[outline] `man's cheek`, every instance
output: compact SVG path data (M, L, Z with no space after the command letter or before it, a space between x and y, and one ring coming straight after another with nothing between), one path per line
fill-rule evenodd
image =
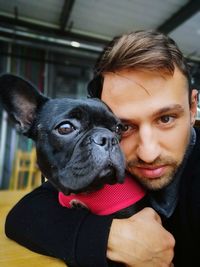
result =
M130 146L129 142L127 142L123 140L120 142L120 146L125 156L126 162L128 162L130 160L134 157L135 157L135 153L133 148L134 147Z

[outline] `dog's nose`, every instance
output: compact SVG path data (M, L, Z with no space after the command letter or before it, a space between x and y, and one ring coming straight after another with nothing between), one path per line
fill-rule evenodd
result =
M110 147L117 145L119 142L117 138L117 137L114 136L112 132L107 132L103 133L96 133L92 136L92 140L95 144L100 146L109 148Z

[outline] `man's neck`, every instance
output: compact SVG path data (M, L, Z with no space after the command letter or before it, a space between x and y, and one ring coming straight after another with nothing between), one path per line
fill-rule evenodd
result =
M189 143L184 156L183 160L176 173L172 181L169 185L162 189L158 191L156 191L150 192L150 202L152 206L159 214L165 216L163 217L169 218L173 213L175 209L178 202L179 196L179 187L181 178L185 167L187 163L188 157L189 157L196 142L196 133L194 129L195 128L191 128L190 142Z

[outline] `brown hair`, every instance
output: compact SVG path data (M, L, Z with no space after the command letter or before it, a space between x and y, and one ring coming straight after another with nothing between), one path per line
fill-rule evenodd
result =
M176 65L179 69L187 79L190 89L190 82L189 67L182 53L179 49L176 43L169 37L161 33L156 31L149 30L147 31L139 31L133 32L114 38L105 48L96 64L94 72L94 79L90 83L88 87L88 91L90 96L95 97L100 97L102 88L103 80L103 74L107 72L114 72L119 70L128 69L140 69L152 71L160 71L160 70L164 71L170 75L173 75L175 67Z

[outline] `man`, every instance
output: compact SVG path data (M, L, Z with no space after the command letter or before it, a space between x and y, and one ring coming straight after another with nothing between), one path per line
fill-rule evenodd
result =
M199 226L200 220L200 200L199 195L200 183L199 179L200 169L198 165L200 154L199 146L200 140L200 131L193 128L195 120L197 104L197 91L191 89L188 67L183 56L173 40L162 34L152 31L139 31L117 37L106 47L97 64L93 81L89 84L89 93L91 97L100 97L124 123L124 128L121 145L126 157L127 169L134 177L148 189L152 208L146 208L130 218L118 220L108 216L99 216L93 215L86 211L67 210L59 206L57 199L57 192L49 184L45 184L28 195L15 206L8 216L6 224L6 234L21 244L35 251L63 259L72 266L107 266L106 256L112 260L124 263L128 266L145 267L171 266L172 260L176 267L193 266L198 257L200 234Z

